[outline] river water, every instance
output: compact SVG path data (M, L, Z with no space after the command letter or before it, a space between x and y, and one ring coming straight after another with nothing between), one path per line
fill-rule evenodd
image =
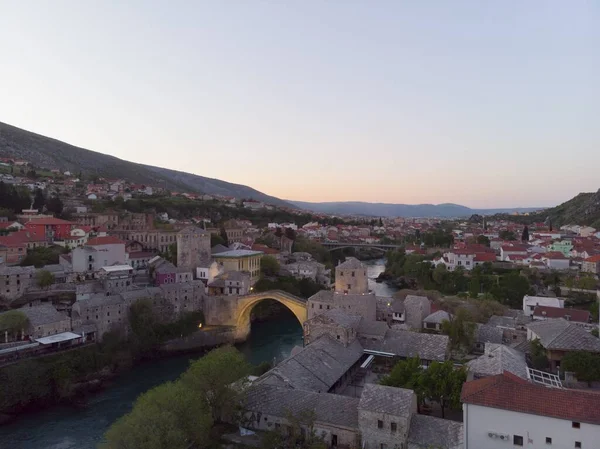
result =
M102 392L91 397L86 408L80 409L64 406L57 406L34 414L26 415L11 423L0 427L0 449L95 449L107 428L117 419L129 411L137 396L151 388L165 382L177 379L187 368L191 360L197 359L203 353L172 357L139 365L129 372L122 375L109 387ZM266 361L280 361L289 355L293 347L302 344L302 328L293 314L289 312L268 321L253 323L249 339L238 347L252 365ZM383 270L384 260L367 261L370 288L379 296L392 296L395 290L383 283L378 284L373 281Z

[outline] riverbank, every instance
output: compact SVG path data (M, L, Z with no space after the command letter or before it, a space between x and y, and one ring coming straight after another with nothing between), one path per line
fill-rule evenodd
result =
M205 350L182 353L165 353L160 359L142 361L129 370L114 377L97 393L88 396L85 407L78 407L64 403L32 413L21 415L16 419L0 428L0 442L10 442L11 449L96 449L106 429L117 419L131 410L132 404L140 394L157 385L177 379L188 367L190 362L202 356ZM251 333L247 341L236 346L251 364L258 365L262 362L280 361L289 355L293 346L302 346L302 329L294 315L290 312L273 320L253 323Z

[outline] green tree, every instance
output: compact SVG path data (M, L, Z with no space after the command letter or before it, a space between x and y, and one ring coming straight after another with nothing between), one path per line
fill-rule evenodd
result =
M105 435L106 442L101 445L101 449L131 449L135 448L154 449L175 449L204 448L210 445L210 431L213 423L206 402L200 398L193 396L181 382L169 382L152 389L142 395L135 401L132 411L121 418L110 427Z
M155 347L159 343L160 339L158 331L158 319L154 312L151 299L146 298L140 298L129 307L129 322L132 332L131 340L133 345L140 351L142 355L147 353Z
M423 396L418 394L421 393L421 377L423 373L423 369L419 357L414 357L405 360L401 360L396 363L392 369L389 375L383 377L380 382L383 385L401 388L413 389L419 396L420 403L422 402Z
M503 240L509 241L513 241L517 240L516 237L515 233L513 231L505 230L501 230L499 234L499 238Z
M213 247L217 245L221 245L226 246L226 242L220 235L212 234L211 232L211 247Z
M29 326L29 320L27 316L22 312L18 310L10 310L0 314L0 333L3 334L6 332L17 337L19 333L26 332Z
M47 270L40 270L36 275L36 282L39 287L43 289L46 289L50 287L55 282L55 278L54 274Z
M476 323L474 323L470 313L465 308L459 308L453 316L451 316L450 320L443 320L441 328L442 333L449 336L450 345L453 350L463 349L465 351L470 351L475 342L475 331L477 327Z
M584 351L576 351L574 352L569 352L561 359L561 370L564 371L574 372L578 380L589 382L600 380L600 355Z
M260 262L261 266L261 273L265 276L275 276L279 273L280 267L279 263L275 257L268 255L262 257Z
M197 398L202 398L206 401L211 418L215 422L234 421L239 410L238 406L243 385L233 385L251 372L251 368L241 353L231 346L225 346L211 351L206 355L192 363L189 369L182 375L181 380L192 395Z
M525 226L522 233L521 240L524 242L528 242L529 240L529 231L528 226Z
M304 410L299 413L294 413L288 409L285 414L286 420L289 424L285 430L281 429L266 433L263 438L261 447L264 449L325 449L328 447L323 438L317 435L315 430L316 412L313 410Z
M484 245L488 247L490 246L490 242L489 238L484 235L478 235L476 241L479 244Z
M445 418L445 411L447 408L460 409L460 397L462 386L466 380L467 374L464 368L455 369L452 360L443 362L432 362L427 369L423 371L421 378L421 387L425 396L431 400L439 403L442 413L442 418Z
M591 290L596 289L597 282L596 281L592 276L582 276L577 282L577 287L581 289Z
M46 207L48 211L56 215L57 216L61 214L63 210L63 203L59 197L57 196L53 196L49 198L48 198L46 202Z
M546 370L549 364L549 361L547 357L546 350L538 339L530 340L529 347L530 347L531 363L534 369L541 370Z
M42 190L38 188L34 190L34 197L33 208L35 209L42 210L45 204L45 198Z
M229 246L228 238L226 230L224 226L221 226L220 229L220 236L224 243L222 245Z
M527 277L521 275L517 272L511 272L500 277L498 288L492 292L499 301L512 307L518 308L522 304L522 300L525 295L532 293L531 286Z

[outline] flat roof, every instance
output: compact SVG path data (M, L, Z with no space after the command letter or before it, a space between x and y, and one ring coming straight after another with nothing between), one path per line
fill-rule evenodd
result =
M241 249L239 250L231 250L219 253L213 255L214 258L232 258L247 257L260 255L265 254L261 251L245 250Z
M103 270L107 272L113 272L126 270L130 270L134 269L129 265L125 264L123 265L119 265L107 266L100 268Z
M49 344L72 340L77 338L81 338L82 336L78 334L71 332L65 332L57 334L46 337L44 337L34 340L37 342L44 344Z

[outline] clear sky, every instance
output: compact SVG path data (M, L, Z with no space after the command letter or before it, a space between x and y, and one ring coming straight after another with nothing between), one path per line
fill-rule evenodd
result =
M578 193L600 189L600 3L593 1L460 1L246 0L180 1L0 0L0 121L125 159L181 170L247 185L281 198L310 201L341 201L352 200L405 203L458 203L473 207L550 206L568 199Z

